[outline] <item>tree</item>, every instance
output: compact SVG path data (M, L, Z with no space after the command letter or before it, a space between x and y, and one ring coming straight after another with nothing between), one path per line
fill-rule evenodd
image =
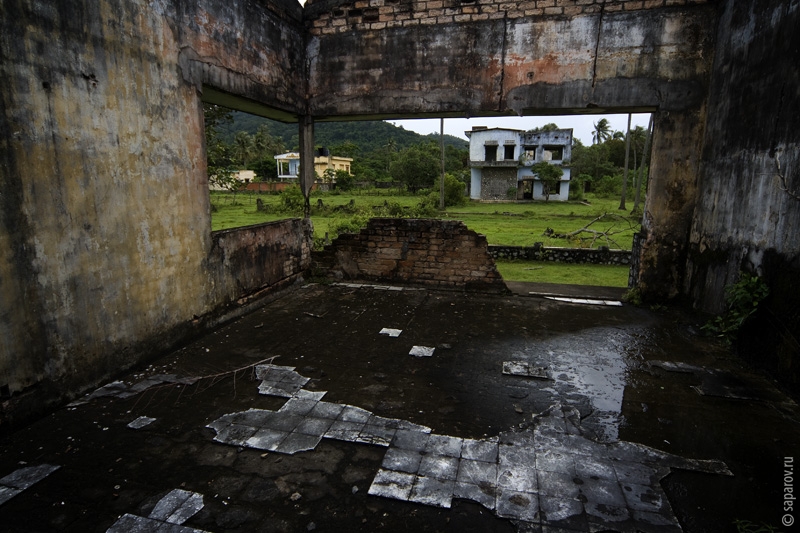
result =
M531 168L532 172L537 175L543 186L543 193L545 197L545 202L549 201L549 196L551 192L556 186L561 179L563 171L560 167L553 165L545 161L534 164Z
M586 175L591 176L591 183L597 183L602 177L616 174L617 170L616 166L609 160L609 148L608 143L586 146L576 143L573 147L570 165L573 175Z
M612 138L611 128L609 123L607 119L603 118L594 124L593 139L593 144L599 144L604 142Z
M347 191L352 189L355 185L355 177L353 176L345 170L336 170L335 175L336 188L343 191Z
M620 204L618 209L622 210L626 210L625 202L626 198L629 166L629 159L631 135L630 125L632 116L628 112L627 132L625 136L625 157L623 177Z
M204 129L206 145L206 160L209 183L228 190L235 190L236 179L232 176L236 170L231 148L222 138L220 132L221 126L232 122L232 113L229 109L216 105L204 103Z
M439 163L435 155L432 155L427 147L423 146L414 146L400 153L397 158L390 166L389 173L394 180L402 182L410 191L415 193L422 188L432 187L439 174Z
M255 146L253 137L251 137L246 131L240 131L236 133L234 140L234 147L233 151L234 157L240 168L246 168L254 153Z

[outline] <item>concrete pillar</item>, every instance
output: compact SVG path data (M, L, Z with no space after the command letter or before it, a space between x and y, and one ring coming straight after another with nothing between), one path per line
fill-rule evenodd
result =
M642 226L641 245L638 255L638 276L634 273L633 278L638 278L637 286L645 299L670 299L683 295L683 284L686 274L687 244L695 207L698 200L698 180L703 142L706 107L682 111L659 111L655 112L651 166Z
M299 182L305 199L304 218L309 218L310 214L310 205L309 196L315 180L314 161L314 127L313 118L309 115L302 115L299 121L300 157L300 169Z

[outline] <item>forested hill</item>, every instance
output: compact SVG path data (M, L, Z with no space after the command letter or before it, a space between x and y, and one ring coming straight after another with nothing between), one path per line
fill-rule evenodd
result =
M401 150L420 143L431 140L439 142L439 134L422 135L383 121L354 121L350 122L320 122L315 124L315 145L329 147L340 146L348 142L356 145L362 154L386 147L393 140L396 149ZM271 135L282 140L287 150L296 149L299 144L298 125L279 122L236 111L232 113L233 123L221 124L219 128L221 136L226 142L232 143L236 132L243 131L253 136L262 124L266 124ZM468 148L468 141L449 135L445 135L445 144L461 149Z

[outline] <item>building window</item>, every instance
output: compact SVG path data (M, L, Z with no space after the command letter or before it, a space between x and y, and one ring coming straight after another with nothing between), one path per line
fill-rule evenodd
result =
M498 147L497 145L485 145L485 161L489 162L493 162L497 161L497 157Z
M559 145L545 145L543 150L550 152L552 160L556 161L563 160L563 155L564 147Z
M504 160L514 160L515 145L505 145L504 148Z

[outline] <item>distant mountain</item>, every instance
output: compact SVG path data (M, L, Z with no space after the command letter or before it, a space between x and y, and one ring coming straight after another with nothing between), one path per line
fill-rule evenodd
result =
M351 142L358 146L362 154L383 148L393 139L398 151L426 141L439 141L439 134L422 135L383 121L353 121L349 122L320 122L315 124L315 145L329 147ZM298 124L288 124L237 111L233 111L233 123L221 125L220 131L224 140L231 143L237 131L245 131L253 135L262 124L266 124L271 135L282 139L287 150L297 149L299 142ZM468 141L449 135L445 135L445 144L464 150L468 147Z

